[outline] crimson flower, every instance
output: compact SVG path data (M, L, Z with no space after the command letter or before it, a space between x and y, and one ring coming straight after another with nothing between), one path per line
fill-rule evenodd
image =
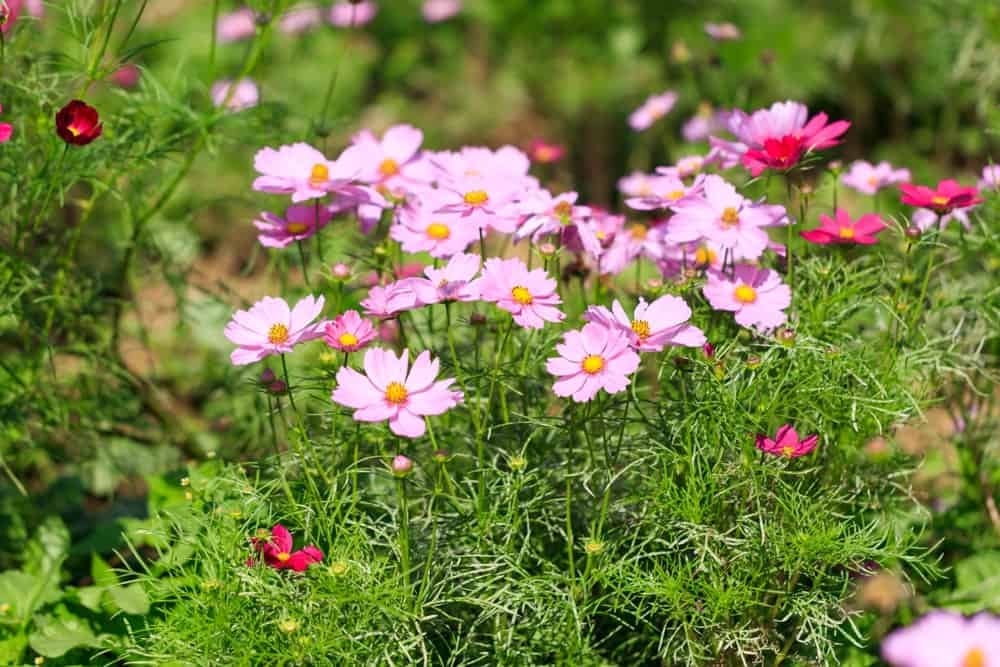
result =
M293 542L291 533L281 524L276 524L268 537L266 530L259 532L264 533L251 539L255 551L262 553L266 564L275 569L291 569L297 572L304 572L311 564L321 562L323 558L323 552L312 544L297 551L292 551ZM254 560L250 559L247 565L252 565Z
M877 214L869 213L861 216L856 220L852 221L846 209L838 208L834 218L821 214L819 218L821 226L815 229L801 232L801 236L809 242L822 245L834 243L871 245L877 243L877 239L875 235L885 229L886 225Z
M979 204L983 201L979 196L979 191L974 187L964 187L954 180L947 179L939 182L935 190L927 186L908 184L901 184L899 187L902 193L902 203L920 208L930 209L940 214L945 214L960 208L965 208Z
M89 144L101 135L103 127L97 110L80 100L73 100L57 112L55 118L57 134L68 144L81 146Z
M797 458L808 454L814 450L818 442L818 434L812 434L801 440L792 424L785 424L778 429L773 440L762 433L756 436L756 448L768 454L790 458Z

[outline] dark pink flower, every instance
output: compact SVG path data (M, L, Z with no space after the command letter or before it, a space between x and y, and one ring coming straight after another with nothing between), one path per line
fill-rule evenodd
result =
M367 320L363 319L357 311L349 310L326 323L324 337L325 342L333 349L346 352L354 352L364 347L376 338L376 332L373 325Z
M267 565L275 569L289 569L299 572L304 572L311 564L321 562L323 558L323 552L311 544L298 551L292 551L293 542L291 533L282 524L276 524L272 529L269 537L265 535L252 538L252 543L255 550L263 555L264 561ZM253 564L252 558L247 564Z
M878 241L875 235L887 227L877 214L871 213L860 216L856 221L852 221L847 211L841 208L837 210L835 219L825 215L819 215L821 226L816 229L801 232L801 236L811 243L824 245L834 243L871 245Z
M13 125L6 123L0 123L0 144L4 143L10 140L13 133ZM0 112L2 112L3 108L0 104Z
M960 208L965 208L979 204L983 201L975 187L965 187L953 180L947 179L939 182L935 190L927 186L908 184L901 184L899 187L902 193L902 203L912 206L929 209L939 214L945 214Z
M812 434L801 440L794 427L790 424L785 424L778 429L773 440L763 434L758 434L756 440L756 448L768 454L790 458L797 458L808 454L816 448L818 441L818 434Z
M541 164L550 164L561 160L565 155L565 147L559 144L547 142L545 139L535 139L529 144L528 151L528 155L533 162Z

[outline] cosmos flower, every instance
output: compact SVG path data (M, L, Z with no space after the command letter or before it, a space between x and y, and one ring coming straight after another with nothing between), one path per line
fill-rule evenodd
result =
M742 34L739 28L732 23L728 22L714 23L709 22L704 24L704 31L708 36L717 41L726 41L737 40L741 38Z
M128 90L134 89L138 86L141 76L141 71L139 67L132 63L127 63L116 70L109 76L109 80L116 85L123 89Z
M819 216L821 226L815 229L801 232L801 236L809 242L822 245L834 243L871 245L877 243L876 234L885 229L886 225L877 214L871 213L860 216L856 221L852 221L848 213L845 209L840 208L836 210L835 219L823 214Z
M756 436L756 448L765 453L788 458L796 458L807 455L816 448L818 441L818 434L812 434L801 440L794 427L790 424L785 424L778 429L773 440L762 433Z
M366 299L362 300L359 304L365 309L365 314L382 319L393 317L402 312L412 309L417 306L416 297L407 278L382 286L376 285L371 288Z
M318 338L322 335L323 322L314 322L324 306L324 297L305 296L291 309L283 299L272 297L264 297L248 310L238 310L226 327L224 333L227 339L239 347L230 354L233 365L246 365L263 359L267 356L291 352L295 345Z
M636 131L644 131L671 111L676 103L678 97L676 92L669 90L660 94L651 96L637 109L629 117L629 126Z
M451 18L459 13L462 9L462 0L424 0L422 7L422 14L425 20L432 23L440 22Z
M426 432L425 416L440 415L463 401L463 393L449 389L455 379L436 381L439 370L439 360L431 358L430 351L424 351L415 359L411 370L408 361L409 350L404 350L398 358L392 351L372 347L364 355L364 375L348 367L341 367L337 374L337 386L331 397L335 403L355 410L353 419L364 422L378 422L388 420L391 431L399 436L417 438Z
M491 258L486 260L480 285L481 298L511 313L515 322L524 328L542 328L545 322L558 322L564 320L565 316L557 307L563 302L557 292L557 283L542 269L528 270L522 259L516 258L505 259Z
M987 190L989 189L996 190L1000 189L1000 165L991 164L983 167L980 180L977 185L980 190Z
M390 236L401 244L403 250L410 253L425 252L436 258L450 257L465 250L471 244L479 239L479 227L459 214L443 212L439 212L444 205L444 200L433 194L428 194L397 209L397 221L390 229Z
M646 181L643 190L647 193L639 196L627 198L625 202L628 207L644 211L662 209L671 209L686 198L701 193L703 186L703 178L698 176L690 186L685 184L675 169L673 173L659 170L657 174Z
M102 133L103 127L97 110L80 100L72 100L56 113L55 120L57 134L68 144L80 146L87 145L99 137Z
M219 17L216 28L217 39L221 43L228 43L248 39L254 36L257 27L255 14L252 9L244 7Z
M638 354L630 348L628 338L621 335L617 327L611 329L597 322L589 322L580 330L569 331L564 336L562 343L555 346L560 356L549 358L546 364L547 371L558 378L553 387L553 392L560 397L570 397L577 402L591 401L601 389L613 394L623 391L629 385L629 376L637 370L640 362Z
M255 170L260 174L253 183L253 189L274 194L291 194L294 203L322 197L331 194L364 201L369 197L364 190L352 184L362 170L363 158L360 149L353 147L346 149L336 161L330 161L318 150L302 142L275 148L265 147L257 152L254 159Z
M514 234L516 241L530 236L537 243L544 235L559 234L566 227L578 224L589 216L591 211L588 207L576 205L578 197L577 192L568 192L554 196L546 189L538 189L528 194L516 204L517 211L522 217L522 221Z
M356 310L349 310L325 324L324 339L327 345L333 349L345 352L354 352L367 346L376 336L375 328L369 321L362 318Z
M701 103L698 108L697 113L682 125L682 135L685 141L693 143L707 139L711 135L723 131L727 128L728 118L731 112L724 110L716 110L710 103Z
M279 23L279 30L286 34L300 34L308 31L322 24L323 20L323 14L320 7L306 4L294 7L285 12L281 17Z
M895 667L993 667L1000 664L1000 618L985 612L967 618L955 612L943 610L935 610L926 614L910 626L897 629L888 635L882 642L881 653L886 662Z
M791 291L775 271L750 265L736 265L733 279L721 272L713 271L708 272L708 279L703 288L703 294L714 309L734 312L736 322L745 327L763 330L770 330L785 323L787 319L784 309L791 305Z
M265 528L258 536L250 539L255 551L262 554L266 564L276 570L289 569L298 572L305 572L311 564L322 562L324 556L321 550L313 545L309 545L298 551L292 551L293 541L291 533L282 524L276 524L272 529L269 536ZM252 557L247 564L254 565Z
M11 139L13 132L13 125L6 123L0 123L0 144L5 143ZM3 109L2 105L0 105L0 113L2 113Z
M224 106L232 112L238 112L257 106L259 102L259 89L255 81L249 78L242 78L236 83L234 89L232 80L221 80L212 85L211 92L211 97L215 106L220 107Z
M293 205L287 209L284 219L270 212L261 213L261 219L255 220L253 224L261 231L257 238L263 247L284 248L295 242L310 238L331 220L332 214L326 207L318 207L306 205Z
M378 5L371 0L347 1L334 2L329 13L329 22L335 26L344 28L364 26L373 20L378 11Z
M960 208L967 208L982 203L978 190L974 187L968 187L962 186L954 180L948 179L939 182L936 188L905 183L898 186L902 194L902 203L911 206L929 209L939 214L946 214Z
M535 138L529 145L527 153L532 161L539 164L550 164L562 160L565 155L566 151L565 147L560 144L549 142L543 139Z
M466 302L480 300L479 282L474 277L479 273L481 259L479 255L459 253L453 256L445 266L439 269L429 266L424 269L425 278L414 278L409 283L419 304L428 305L450 301L461 301Z
M642 352L658 352L668 345L676 346L699 347L705 344L706 339L702 331L689 323L692 312L690 308L682 298L671 295L663 295L649 304L641 296L632 317L629 317L618 300L614 301L610 310L603 306L590 306L585 314L587 321L596 322L609 329L621 331L627 337L632 348Z
M413 126L402 124L388 128L381 139L369 130L363 130L353 137L352 144L359 149L364 161L359 179L373 185L383 185L391 191L407 179L406 170L418 159L423 139L423 132Z
M867 195L874 195L880 190L890 185L909 182L911 177L908 169L894 169L890 163L883 161L875 165L863 160L859 160L852 163L848 171L841 176L841 182L845 185Z

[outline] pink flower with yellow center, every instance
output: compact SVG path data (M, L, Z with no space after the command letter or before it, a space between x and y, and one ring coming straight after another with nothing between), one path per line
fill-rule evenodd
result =
M332 217L330 210L326 207L318 207L306 205L293 205L287 209L284 219L270 212L262 212L259 219L254 221L254 226L261 232L258 236L258 240L263 247L282 248L289 246L294 242L310 238L321 228L329 223Z
M691 185L686 185L674 168L659 168L657 174L647 181L645 185L647 194L636 197L630 197L626 199L626 205L631 208L644 211L660 209L672 209L688 197L699 195L703 188L703 180L701 176L697 177Z
M636 371L640 362L638 354L630 348L628 338L622 335L618 328L610 328L596 322L589 322L580 330L569 331L564 335L563 342L555 347L560 356L547 359L546 370L558 378L553 387L553 392L559 397L570 397L577 402L591 401L601 389L613 394L623 391L628 385L630 375Z
M326 324L324 332L324 339L327 345L336 350L347 352L354 352L367 346L377 335L373 324L364 318L355 310L348 310Z
M436 258L449 257L462 252L479 238L479 226L458 214L442 212L443 200L434 194L430 193L420 197L418 201L408 201L406 205L397 209L397 221L390 229L390 236L401 244L404 251L413 253L426 252Z
M576 205L578 197L577 192L568 192L554 196L545 188L528 193L516 206L522 220L514 235L516 241L529 237L536 243L544 236L562 233L564 229L575 225L587 218L591 214L588 207Z
M890 163L883 161L875 165L863 160L859 160L852 163L848 171L841 176L841 183L863 194L874 195L880 190L888 186L911 181L909 169L894 169Z
M290 194L294 203L322 197L333 194L356 199L360 202L368 199L367 192L352 183L360 174L363 164L363 152L355 147L347 148L336 161L330 161L317 149L300 142L275 149L266 147L256 153L253 166L260 175L253 182L253 189L271 194Z
M414 293L419 304L428 305L452 301L470 302L480 299L479 281L474 278L479 273L481 259L479 255L459 253L453 256L445 266L439 269L429 266L424 269L425 278L415 278L409 281L410 286Z
M813 434L801 439L792 424L785 424L778 429L773 440L762 433L756 436L756 448L764 453L787 458L797 458L811 453L816 447L818 443L818 434Z
M708 279L703 288L703 294L714 309L734 312L735 319L741 326L767 331L787 322L787 316L784 311L791 303L791 289L781 279L778 273L772 270L750 265L736 265L732 279L723 272L713 271L708 272Z
M650 303L640 298L632 316L628 315L618 300L614 301L610 310L603 306L590 306L584 315L587 320L598 323L610 330L619 332L627 338L632 348L642 352L658 352L669 346L701 347L706 341L703 331L689 323L692 313L690 308L681 297L670 295L664 295Z
M362 150L364 162L359 179L373 185L383 185L392 191L407 181L409 167L416 162L420 155L420 150L423 140L423 132L413 126L402 124L388 128L381 139L368 130L364 130L353 137L352 144Z
M542 269L528 270L523 261L518 258L505 259L491 258L486 261L479 287L482 300L494 303L499 307L511 313L515 322L524 328L542 328L545 322L561 322L566 316L557 307L563 302L557 292L557 283Z
M282 298L264 297L248 310L238 310L224 330L225 337L239 347L230 354L233 365L245 365L259 361L268 356L290 352L297 344L318 338L322 335L323 322L313 322L323 309L324 297L305 296L291 309Z
M677 102L677 93L673 91L668 91L650 97L629 116L629 126L636 131L643 131L647 129L670 112Z
M944 610L935 610L926 614L910 626L897 629L889 634L882 642L881 653L885 661L893 667L995 667L1000 664L1000 617L984 612L968 618L956 612Z
M875 235L885 229L886 225L878 215L871 213L860 216L856 221L852 221L846 209L837 209L835 218L821 214L819 218L821 226L816 229L801 232L801 236L812 243L824 245L834 243L871 245L877 243L878 239Z
M410 279L404 279L382 286L376 285L371 288L366 299L362 300L359 304L365 309L365 314L382 319L394 317L400 313L416 307L416 297L410 284Z
M898 186L902 194L902 203L908 205L921 208L929 209L940 215L950 213L956 209L968 208L979 204L983 201L975 187L966 187L951 179L947 179L939 182L936 188L905 183Z
M288 569L298 572L305 572L311 564L322 562L324 556L322 551L313 545L309 545L293 552L293 541L291 533L282 524L276 524L269 533L265 530L259 531L257 535L250 539L255 551L262 554L265 562L269 567L280 570ZM255 563L252 557L246 564L251 566Z
M391 432L403 437L417 438L426 431L425 417L442 414L462 402L463 393L449 389L455 379L436 380L439 370L439 361L431 358L430 351L421 352L410 369L408 360L409 350L404 350L398 358L393 352L379 348L371 348L364 355L364 375L346 366L337 372L337 386L331 397L335 403L355 410L353 417L356 421L369 422L388 421Z

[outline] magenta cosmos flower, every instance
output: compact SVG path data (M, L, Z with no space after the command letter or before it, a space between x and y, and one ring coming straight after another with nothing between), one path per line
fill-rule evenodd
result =
M262 175L255 179L253 186L255 190L275 194L291 194L293 202L297 203L334 193L363 200L367 199L365 192L351 183L359 174L363 164L363 156L358 148L350 147L346 149L336 161L330 161L318 150L302 142L275 148L266 147L257 152L254 159L254 168Z
M759 205L744 197L734 187L719 176L713 174L705 177L701 194L680 199L672 207L675 213L668 223L665 239L672 243L686 243L704 239L732 252L734 259L756 260L767 248L770 240L765 227L787 224L788 220L783 207L775 205Z
M432 191L420 197L418 201L408 201L406 205L397 209L397 222L390 228L390 234L393 239L399 242L404 250L411 253L426 252L437 258L450 257L465 250L470 245L479 239L480 227L457 213L440 212L445 205L445 199Z
M446 266L440 269L429 266L424 269L425 278L414 278L409 281L409 285L416 297L418 303L424 305L455 301L469 302L479 300L480 296L479 283L474 277L479 273L481 260L478 255L460 253L452 257Z
M362 318L356 310L349 310L327 323L324 330L324 339L327 345L333 349L345 352L354 352L367 346L377 335L374 326L367 320Z
M252 38L256 31L256 23L254 11L249 8L242 8L219 17L216 28L217 40L222 43L227 43Z
M875 235L882 231L887 226L877 214L871 213L860 216L856 221L852 221L846 209L841 208L836 210L835 219L823 214L819 216L821 226L815 229L801 232L801 236L811 243L824 245L834 243L872 245L878 241Z
M304 572L312 564L321 562L324 556L322 551L313 545L309 545L297 551L293 551L293 541L291 533L282 524L276 524L268 535L266 529L251 539L255 551L262 554L266 564L276 570L289 569L298 572ZM249 559L248 565L253 565L253 559Z
M669 113L675 105L678 97L675 91L669 90L657 95L651 96L629 116L629 126L636 131L643 131L649 128L657 121Z
M408 350L404 350L398 358L393 352L379 348L372 348L365 353L364 364L365 376L349 367L342 367L337 374L337 386L332 395L332 400L336 403L354 409L354 419L363 422L378 422L388 420L390 429L398 436L415 438L424 434L426 429L425 416L440 415L463 401L463 393L449 389L454 379L436 381L440 361L431 359L430 351L424 351L417 357L409 371Z
M888 186L910 181L910 171L904 168L896 170L890 163L883 161L875 165L863 160L859 160L852 163L848 171L842 175L841 180L843 184L867 195L874 195L880 190Z
M969 618L954 612L934 609L909 626L895 630L883 640L881 651L884 660L894 667L995 667L1000 664L1000 618L985 612Z
M613 394L624 390L629 385L629 377L639 367L640 357L629 346L628 337L622 336L617 327L610 329L596 322L590 322L580 330L569 331L564 336L563 343L556 345L556 350L560 356L549 358L546 365L547 371L558 378L553 387L553 392L560 397L570 397L577 402L588 402L602 389Z
M778 429L773 440L762 433L756 436L756 448L765 453L788 458L796 458L807 455L816 448L818 441L818 434L812 434L801 440L794 427L790 424L785 424Z
M482 300L494 303L499 307L511 313L515 322L524 328L542 328L545 322L561 322L566 316L556 307L563 302L557 292L557 283L542 269L528 270L522 259L516 258L507 259L491 258L486 261L480 286Z
M382 286L376 285L369 290L368 297L360 302L367 315L383 319L392 317L417 306L416 297L411 287L409 278Z
M330 10L329 17L330 23L338 27L357 27L365 25L373 20L378 10L377 4L371 0L351 1L342 1L334 3Z
M829 122L826 113L819 113L809 119L807 107L800 103L788 101L773 104L770 108L758 110L749 115L737 109L730 114L727 125L730 131L738 141L732 142L711 137L711 143L719 153L724 166L731 166L740 161L756 177L768 169L786 170L795 166L805 154L837 145L841 137L851 125L848 121Z
M462 0L425 0L422 6L422 14L425 20L432 23L440 22L451 18L460 12L462 8Z
M331 220L332 214L328 208L305 205L293 205L287 209L284 218L269 212L262 212L259 219L254 221L254 225L260 232L258 239L262 246L276 248L284 248L297 241L308 239Z
M235 85L229 80L221 80L212 85L211 96L214 106L219 107L225 106L229 111L237 112L256 107L259 102L259 89L255 81L249 78L241 78Z
M0 143L4 143L10 140L13 133L13 125L6 123L0 123ZM0 113L2 113L3 108L0 104Z
M939 214L947 214L956 209L967 208L982 203L978 190L974 187L965 187L953 180L947 179L939 182L937 187L933 189L927 186L908 184L902 184L898 187L902 193L902 203L916 207L929 209Z
M791 291L775 271L750 265L737 265L735 269L733 279L721 272L709 271L707 282L703 288L703 294L714 309L734 312L735 319L740 325L764 330L772 329L786 322L787 316L783 311L791 304Z
M292 310L282 298L264 297L248 310L238 310L224 330L225 337L239 347L230 354L233 365L245 365L259 361L268 356L290 352L295 345L320 337L322 333L323 322L312 322L321 312L325 298L310 296L303 297Z
M614 301L610 310L603 306L590 306L584 317L592 322L596 322L613 331L617 330L626 336L631 346L638 351L647 352L658 352L668 345L677 346L698 347L705 344L706 339L702 331L689 323L692 312L690 308L682 298L670 295L663 295L649 304L641 297L632 317L629 317L618 300Z
M550 164L560 161L565 156L566 150L564 146L558 143L550 142L540 138L532 139L529 145L527 153L532 161L539 164Z

